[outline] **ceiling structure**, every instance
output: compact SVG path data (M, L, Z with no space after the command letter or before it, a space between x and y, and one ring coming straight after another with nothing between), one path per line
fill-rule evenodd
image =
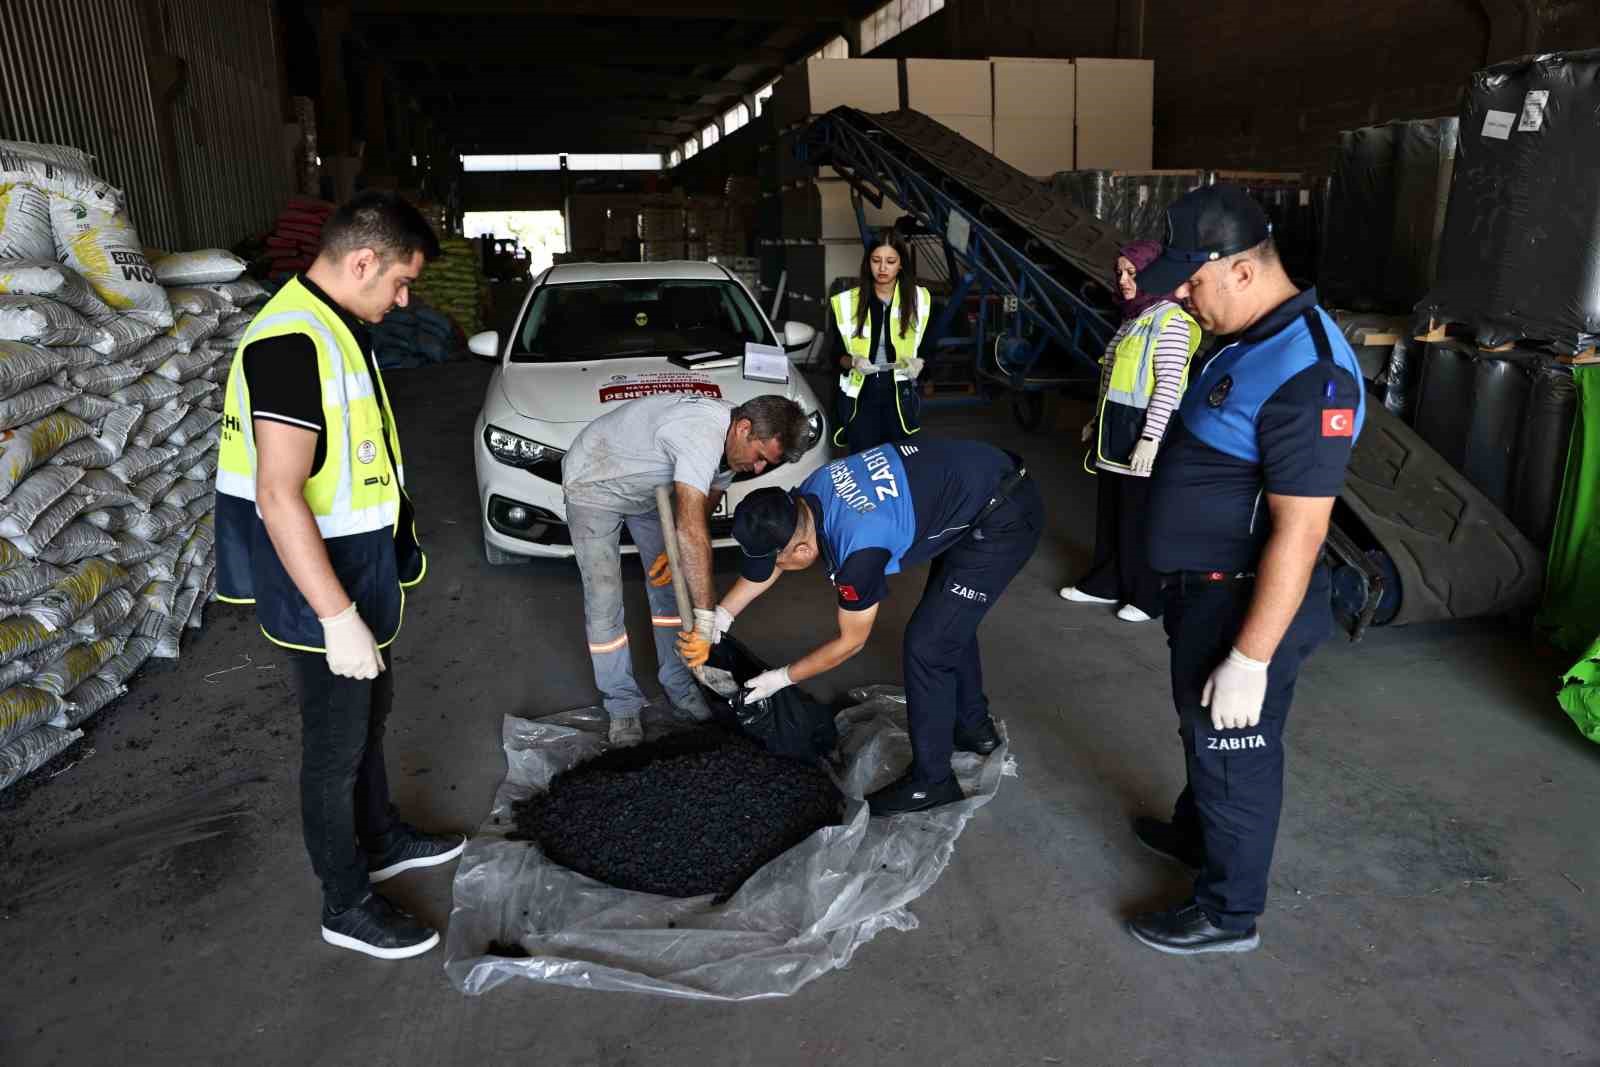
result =
M783 67L813 53L882 4L883 0L633 0L350 0L351 30L366 53L386 66L390 80L466 153L669 152L779 74Z

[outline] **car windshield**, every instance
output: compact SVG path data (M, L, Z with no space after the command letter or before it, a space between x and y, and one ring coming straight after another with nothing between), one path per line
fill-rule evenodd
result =
M511 360L520 363L567 362L718 352L731 356L742 355L746 342L777 343L743 288L729 281L712 279L642 279L548 284L540 286L519 329Z

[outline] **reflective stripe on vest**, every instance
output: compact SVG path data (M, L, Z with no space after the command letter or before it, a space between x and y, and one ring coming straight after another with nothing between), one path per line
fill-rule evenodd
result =
M1118 342L1115 349L1104 357L1113 360L1107 391L1101 398L1096 437L1096 459L1099 464L1117 469L1127 469L1133 446L1140 434L1155 387L1154 353L1161 334L1174 317L1181 317L1189 323L1188 356L1192 358L1202 339L1202 330L1180 306L1166 302L1141 315ZM1187 381L1190 363L1186 360L1177 388L1177 397L1182 397Z
M916 355L931 316L931 295L927 289L919 286L915 291L915 316L912 334L903 336L898 328L901 289L897 284L885 318L885 326L895 358L894 378L898 381L914 380L905 364ZM837 293L831 300L836 325L849 356L871 359L870 314L862 329L862 334L857 336L855 318L859 286ZM853 370L840 374L840 389L847 398L857 398L866 377L863 373Z

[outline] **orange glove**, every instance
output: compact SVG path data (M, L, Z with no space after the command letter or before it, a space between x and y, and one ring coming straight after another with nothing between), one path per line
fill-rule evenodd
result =
M680 656L688 667L697 668L704 666L707 662L713 641L714 629L714 614L711 610L694 609L695 630L679 631L677 647Z
M648 576L651 585L658 587L663 587L671 584L673 577L668 556L663 551L656 559L649 569Z

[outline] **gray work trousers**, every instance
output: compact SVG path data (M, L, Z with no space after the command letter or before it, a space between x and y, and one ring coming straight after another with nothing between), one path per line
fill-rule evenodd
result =
M587 638L595 676L607 712L612 719L637 716L648 702L635 681L625 623L621 565L621 531L625 522L645 573L664 549L664 537L659 517L654 511L631 515L580 505L566 501L568 526L582 580ZM693 628L693 619L680 619L672 586L655 586L646 581L659 666L658 680L674 708L702 719L710 715L696 681L676 650L677 632Z

